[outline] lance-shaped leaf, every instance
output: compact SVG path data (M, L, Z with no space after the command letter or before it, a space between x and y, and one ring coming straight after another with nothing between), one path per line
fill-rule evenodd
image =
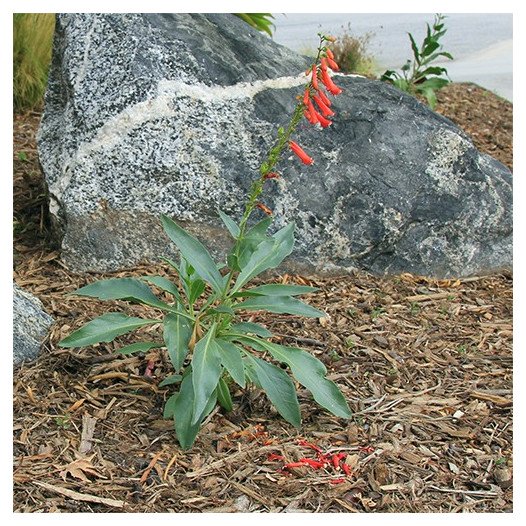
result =
M109 342L118 336L125 334L144 325L159 323L159 320L152 320L128 316L120 313L107 313L89 322L59 342L59 345L63 347L81 347L95 344L101 342Z
M247 354L247 359L251 364L259 383L272 403L276 408L283 418L296 427L300 427L301 423L301 415L294 384L286 372L280 368L263 360Z
M240 291L237 295L241 296L245 293L250 293L247 295L281 296L295 296L310 293L318 290L317 288L308 286L277 284L267 284Z
M285 296L259 296L251 297L244 301L233 306L234 310L264 310L276 313L282 313L320 318L326 315L323 311L317 309L301 301L291 297Z
M188 449L193 445L203 419L208 415L215 405L217 400L215 389L209 398L205 403L205 407L194 423L192 423L194 400L193 374L187 374L182 380L179 393L175 400L173 407L173 414L176 432L179 443L183 449Z
M295 224L291 223L275 233L270 240L262 242L251 255L250 258L238 276L232 291L236 292L246 283L255 276L268 269L277 267L292 251L294 240L293 232Z
M141 278L146 282L150 283L175 297L177 301L181 301L180 293L177 287L173 282L166 278L162 276L145 276Z
M162 215L161 219L163 227L167 235L176 245L185 259L190 262L196 271L203 279L209 283L216 292L221 292L223 284L223 279L208 251L201 242L189 234L166 215Z
M246 232L242 239L238 241L239 246L234 246L233 250L238 249L238 254L237 261L240 268L244 268L249 260L252 254L261 243L270 239L266 234L267 231L273 220L272 217L267 217L257 223Z
M287 364L298 382L311 392L316 402L337 416L345 418L350 418L352 414L345 399L335 383L325 377L327 370L322 362L304 350L297 348L283 346L266 341L258 340L258 344L262 346L270 352L275 359Z
M163 412L163 418L167 419L169 418L173 418L175 409L175 403L179 394L180 393L173 393L168 399L165 404Z
M164 328L163 335L171 362L177 372L180 370L188 352L188 344L190 340L192 332L192 326L189 320L177 314L169 313L164 320Z
M239 347L228 341L218 338L216 341L221 351L220 355L221 363L236 383L243 388L245 387L245 373L242 358L241 350Z
M218 212L220 217L227 228L229 232L234 239L238 238L240 233L240 229L239 227L232 218L225 213L219 209L218 208Z
M208 400L216 388L222 371L220 350L215 339L215 332L216 324L213 324L204 337L198 341L194 348L192 360L192 371L194 391L194 398L192 424L197 422L205 407Z
M163 309L170 306L158 299L147 285L138 279L130 278L113 278L105 280L101 280L83 287L72 293L79 296L95 297L104 300L116 300L120 299L138 302Z
M240 322L231 326L229 331L234 333L239 332L246 334L254 334L260 336L264 338L269 338L273 335L269 330L262 326L258 324L251 322Z
M126 355L132 354L138 352L146 352L153 348L158 348L163 347L163 344L158 343L154 342L138 342L123 347L118 349L117 353L121 354Z
M216 391L217 399L220 405L228 412L232 411L233 407L233 404L230 392L227 384L222 377L220 379Z
M182 380L182 376L178 374L174 375L172 375L167 377L157 385L160 387L163 387L177 383L181 381Z

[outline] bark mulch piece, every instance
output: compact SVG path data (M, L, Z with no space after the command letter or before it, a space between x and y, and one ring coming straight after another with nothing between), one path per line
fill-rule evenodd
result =
M83 349L61 349L56 342L84 323L103 312L120 310L140 317L156 314L147 307L119 302L98 302L66 294L100 277L158 274L173 277L164 265L143 265L123 272L101 275L71 273L62 263L47 234L44 189L33 144L38 115L26 115L15 120L15 216L20 224L15 231L15 282L41 299L47 311L57 319L37 360L14 371L14 511L23 512L512 512L512 274L506 273L440 281L407 274L379 278L360 271L340 278L320 279L283 275L272 280L314 285L321 289L305 299L328 314L320 320L254 314L251 318L275 332L277 342L304 347L322 360L350 403L355 416L348 421L331 416L315 404L306 390L298 391L304 422L298 431L281 419L258 389L234 392L234 411L214 410L205 422L193 449L185 452L178 447L172 423L162 418L163 405L173 388L158 388L159 381L171 372L166 355L158 349L139 356L118 356L112 351L134 339L134 335L119 337L118 343L102 344ZM158 325L139 330L150 338L161 337ZM144 374L151 359L155 365L151 376ZM329 460L324 467L314 468L325 454ZM342 457L333 465L334 455Z

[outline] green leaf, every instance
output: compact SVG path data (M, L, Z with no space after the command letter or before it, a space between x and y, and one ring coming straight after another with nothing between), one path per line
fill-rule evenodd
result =
M150 324L159 323L159 320L153 320L134 317L130 317L120 313L107 313L89 322L59 342L60 347L82 347L91 345L101 342L110 342L116 337L127 333L142 326Z
M167 419L175 417L174 416L175 409L175 405L178 395L179 397L179 393L175 393L169 397L165 403L163 414L163 418Z
M239 227L232 218L225 213L218 209L218 212L220 217L227 228L229 232L234 239L238 238L240 233L240 229Z
M220 349L220 359L223 366L233 379L241 388L245 388L245 373L242 358L242 350L231 342L218 338L216 342Z
M418 73L416 80L422 79L429 75L441 75L445 73L447 74L447 69L442 67L435 66L431 66Z
M239 246L238 249L237 266L241 269L245 267L252 254L260 244L266 240L272 239L266 235L266 233L274 218L270 217L266 217L250 228L243 237L243 238L238 241ZM236 251L236 246L234 246L232 251Z
M233 332L239 332L247 334L254 334L260 336L264 338L270 338L272 335L272 333L264 327L258 324L251 322L240 322L231 326L230 330Z
M326 315L323 311L317 309L294 298L287 296L260 296L258 297L252 297L244 301L233 306L234 310L247 310L251 311L258 310L264 310L276 313L282 313L320 318Z
M425 82L424 82L418 85L419 90L423 90L422 91L427 89L438 90L442 88L450 83L449 80L441 78L435 78L437 77L426 80Z
M202 421L211 412L217 401L215 389L207 401L203 411L194 424L192 420L194 401L193 374L189 374L184 377L176 400L174 406L174 420L177 437L180 444L183 449L188 449L193 445Z
M252 366L255 374L259 382L269 399L283 418L294 426L299 428L301 424L301 415L294 384L286 372L280 368L263 360L250 355L246 355Z
M120 354L127 355L132 354L138 352L146 352L153 348L158 348L163 347L163 344L152 342L137 342L139 343L134 343L123 347L115 351Z
M162 381L160 382L158 386L160 387L164 387L170 385L180 382L182 380L182 376L178 374L174 375L172 375L167 377Z
M295 296L310 293L318 290L317 288L308 286L276 284L268 284L251 288L244 291L240 291L239 295L241 295L245 292L267 296Z
M179 291L177 287L173 282L166 278L161 276L145 276L141 278L141 279L149 283L170 294L176 298L178 302L181 302L181 299Z
M204 409L208 400L216 387L222 372L220 348L218 346L215 339L216 324L214 323L207 333L195 346L192 359L193 382L194 388L194 402L192 424L196 423Z
M435 50L439 48L440 46L439 42L435 41L436 40L431 40L425 47L422 52L423 56L427 56L432 54Z
M221 292L223 283L223 279L209 253L202 243L188 233L167 216L163 215L161 219L164 229L169 238L174 242L181 252L182 256L188 261L191 261L193 266L196 271L203 279L209 283L216 292Z
M429 88L425 89L425 88L421 90L420 90L426 98L428 104L433 111L436 106L437 102L436 92L433 89Z
M199 279L192 280L189 288L188 299L190 304L193 305L197 299L201 296L204 291L206 286L204 280Z
M188 320L179 315L171 313L165 316L163 336L165 341L169 356L175 371L180 371L188 352L188 344L190 340L192 332L192 325Z
M408 33L409 38L410 40L413 53L415 60L419 65L420 63L420 55L418 47L415 40L411 33Z
M131 278L112 278L105 280L101 280L88 285L77 290L73 294L80 296L95 297L104 300L117 300L119 299L138 302L163 309L170 306L158 299L146 284L137 279Z
M221 406L228 412L232 411L233 405L231 395L227 384L222 377L221 379L220 377L216 392L218 401Z
M311 392L316 402L338 417L350 418L352 414L345 399L335 383L325 378L327 371L323 363L319 360L307 352L299 348L287 347L265 341L261 343L272 355L277 360L286 363L291 369L293 375L299 383Z
M277 267L291 252L294 244L294 223L291 223L280 230L273 235L271 240L262 242L252 254L240 273L231 292L236 292L247 282L255 276L268 269Z

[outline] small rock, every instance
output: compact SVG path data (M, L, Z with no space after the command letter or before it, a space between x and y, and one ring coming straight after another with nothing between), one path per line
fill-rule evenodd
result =
M54 320L43 309L43 304L36 298L13 283L13 362L15 366L25 361L30 361L36 358L41 348L41 344Z

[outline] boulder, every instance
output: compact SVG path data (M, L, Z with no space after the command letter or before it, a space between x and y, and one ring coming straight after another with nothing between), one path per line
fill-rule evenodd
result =
M36 358L40 350L42 342L54 320L43 309L42 303L35 297L29 293L23 290L15 284L13 284L13 362L15 366L25 361L30 361Z
M218 207L238 219L242 214L244 199L279 126L287 124L306 79L303 71L310 61L277 44L230 14L64 14L57 17L53 58L44 113L38 136L39 155L50 193L50 208L62 240L62 259L74 271L108 271L176 254L160 227L159 214L168 214L199 238L218 256L224 255L230 243L217 213ZM314 166L301 165L288 151L278 167L282 179L270 181L261 200L275 212L275 229L294 219L297 225L295 250L283 268L310 273L334 273L359 268L380 274L406 272L440 277L468 275L512 266L512 174L497 160L477 151L470 139L451 122L388 84L348 75L335 75L335 81L345 92L334 100L334 124L323 131L302 121L294 137L315 160Z

